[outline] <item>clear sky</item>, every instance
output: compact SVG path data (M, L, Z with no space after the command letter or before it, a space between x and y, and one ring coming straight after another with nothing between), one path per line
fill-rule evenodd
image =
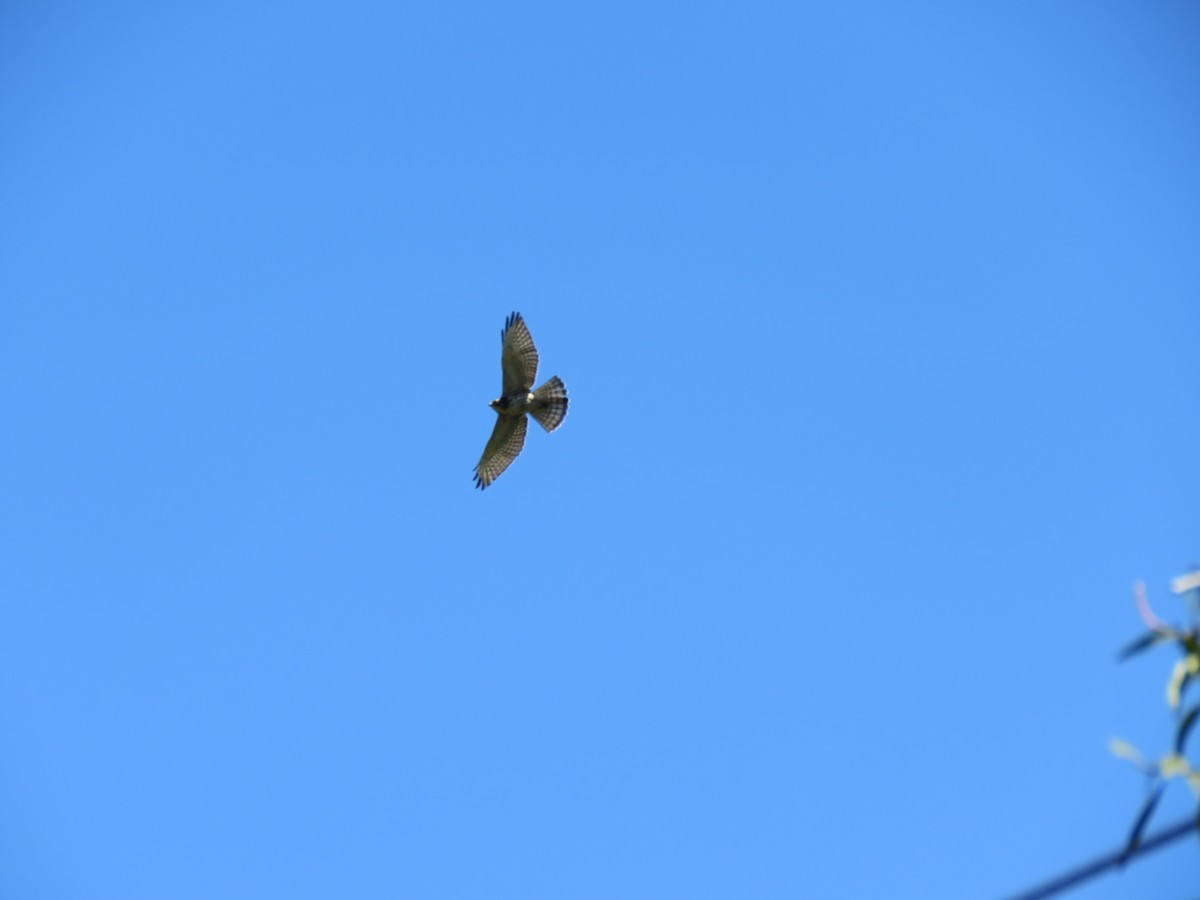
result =
M1117 735L1156 755L1169 747L1168 650L1117 666L1114 651L1140 631L1130 586L1144 577L1160 616L1179 617L1166 584L1199 556L1200 10L1194 3L6 3L0 19L0 895L20 900L310 898L992 898L1027 887L1121 842L1142 796L1140 778L1106 749ZM500 389L499 330L511 310L523 312L542 353L542 376L561 375L573 398L566 424L552 436L532 427L524 455L485 493L471 484ZM1200 849L1187 841L1080 894L1092 898L1191 896ZM1177 784L1160 824L1193 804Z

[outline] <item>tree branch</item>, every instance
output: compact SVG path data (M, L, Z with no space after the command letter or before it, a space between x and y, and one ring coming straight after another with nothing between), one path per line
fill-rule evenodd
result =
M1198 817L1191 816L1144 839L1134 851L1127 853L1126 847L1113 851L1028 891L1012 896L1007 900L1043 900L1077 885L1110 869L1119 868L1128 861L1166 845L1196 830L1200 825Z

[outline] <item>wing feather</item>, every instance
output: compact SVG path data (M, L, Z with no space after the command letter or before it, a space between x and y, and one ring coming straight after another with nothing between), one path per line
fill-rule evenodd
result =
M476 469L476 486L481 489L485 488L504 472L517 457L523 448L527 427L527 416L523 414L518 416L498 416L494 429Z
M519 393L528 392L533 386L539 361L537 351L527 325L519 313L514 312L508 317L502 336L502 367L503 395L507 397Z

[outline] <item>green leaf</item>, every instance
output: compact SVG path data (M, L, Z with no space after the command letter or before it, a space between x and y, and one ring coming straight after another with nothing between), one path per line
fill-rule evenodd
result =
M1200 587L1200 568L1196 568L1185 574L1174 579L1172 583L1172 591L1176 594L1183 594L1190 590L1194 590Z
M1152 630L1129 643L1118 652L1118 661L1124 661L1158 644L1171 639L1174 635Z
M1162 795L1165 785L1160 782L1147 797L1135 822L1126 847L1119 864L1124 865L1140 845L1143 833Z
M1200 704L1191 708L1181 719L1176 731L1174 747L1175 753L1181 755L1184 753L1185 745L1188 735L1200 715Z
M1178 709L1183 691L1191 675L1191 665L1187 656L1176 663L1167 687L1167 699L1171 709Z
M1145 759L1133 745L1121 739L1113 738L1109 744L1110 751L1116 756L1127 760L1143 773L1149 775L1156 774L1156 768Z
M1192 774L1189 762L1179 754L1172 753L1166 755L1159 761L1158 768L1160 776L1165 779L1180 777L1186 778Z

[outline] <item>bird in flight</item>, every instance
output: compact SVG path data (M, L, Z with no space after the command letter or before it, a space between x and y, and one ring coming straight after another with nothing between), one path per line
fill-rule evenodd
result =
M565 386L559 376L554 376L535 390L531 390L538 366L538 353L525 321L519 313L513 312L507 319L502 334L502 396L489 404L499 414L494 429L475 471L475 484L480 489L484 489L503 473L521 452L525 441L527 425L527 412L549 433L560 427L565 418L569 402Z

